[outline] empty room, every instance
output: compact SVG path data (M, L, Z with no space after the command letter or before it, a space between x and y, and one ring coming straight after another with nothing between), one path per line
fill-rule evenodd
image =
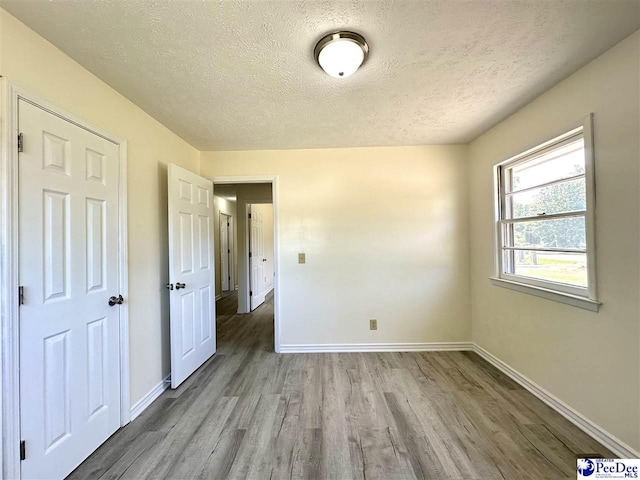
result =
M0 0L0 480L123 479L544 480L640 478L640 0Z

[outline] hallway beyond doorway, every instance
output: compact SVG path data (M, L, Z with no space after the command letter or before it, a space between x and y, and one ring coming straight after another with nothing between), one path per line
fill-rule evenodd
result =
M273 315L273 290L268 294L264 303L250 314L237 314L237 291L224 293L222 298L216 302L216 308L217 314L216 323L218 343L218 353L222 355L237 353L237 350L252 349L273 352L273 334L274 330Z

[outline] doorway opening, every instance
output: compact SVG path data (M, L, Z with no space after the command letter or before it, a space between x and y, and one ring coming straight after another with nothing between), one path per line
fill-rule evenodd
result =
M216 246L217 263L216 274L216 298L220 303L219 313L227 331L233 324L233 316L254 313L273 317L274 351L279 352L279 342L278 255L278 232L277 177L260 177L214 177L214 208L219 209L221 220L214 235ZM232 237L233 248L227 248L232 254L228 256L226 266L224 256L225 244L225 228L227 245ZM227 268L229 272L226 277L234 279L235 285L231 282L227 291L224 272ZM223 221L228 218L223 215L229 215L232 219L228 226ZM221 335L220 340L225 341Z

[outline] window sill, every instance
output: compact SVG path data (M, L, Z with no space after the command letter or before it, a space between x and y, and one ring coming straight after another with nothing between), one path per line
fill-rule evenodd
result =
M489 277L490 280L493 285L540 297L592 311L598 312L601 302L582 297L535 286L494 277Z

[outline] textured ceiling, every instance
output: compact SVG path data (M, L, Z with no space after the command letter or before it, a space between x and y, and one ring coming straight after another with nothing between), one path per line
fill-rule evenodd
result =
M465 143L471 140L640 27L640 2L636 0L541 0L303 1L267 0L242 1L40 0L0 0L0 5L200 150L264 149ZM369 59L357 73L346 79L332 79L316 66L311 52L319 37L338 28L363 33L371 47Z

